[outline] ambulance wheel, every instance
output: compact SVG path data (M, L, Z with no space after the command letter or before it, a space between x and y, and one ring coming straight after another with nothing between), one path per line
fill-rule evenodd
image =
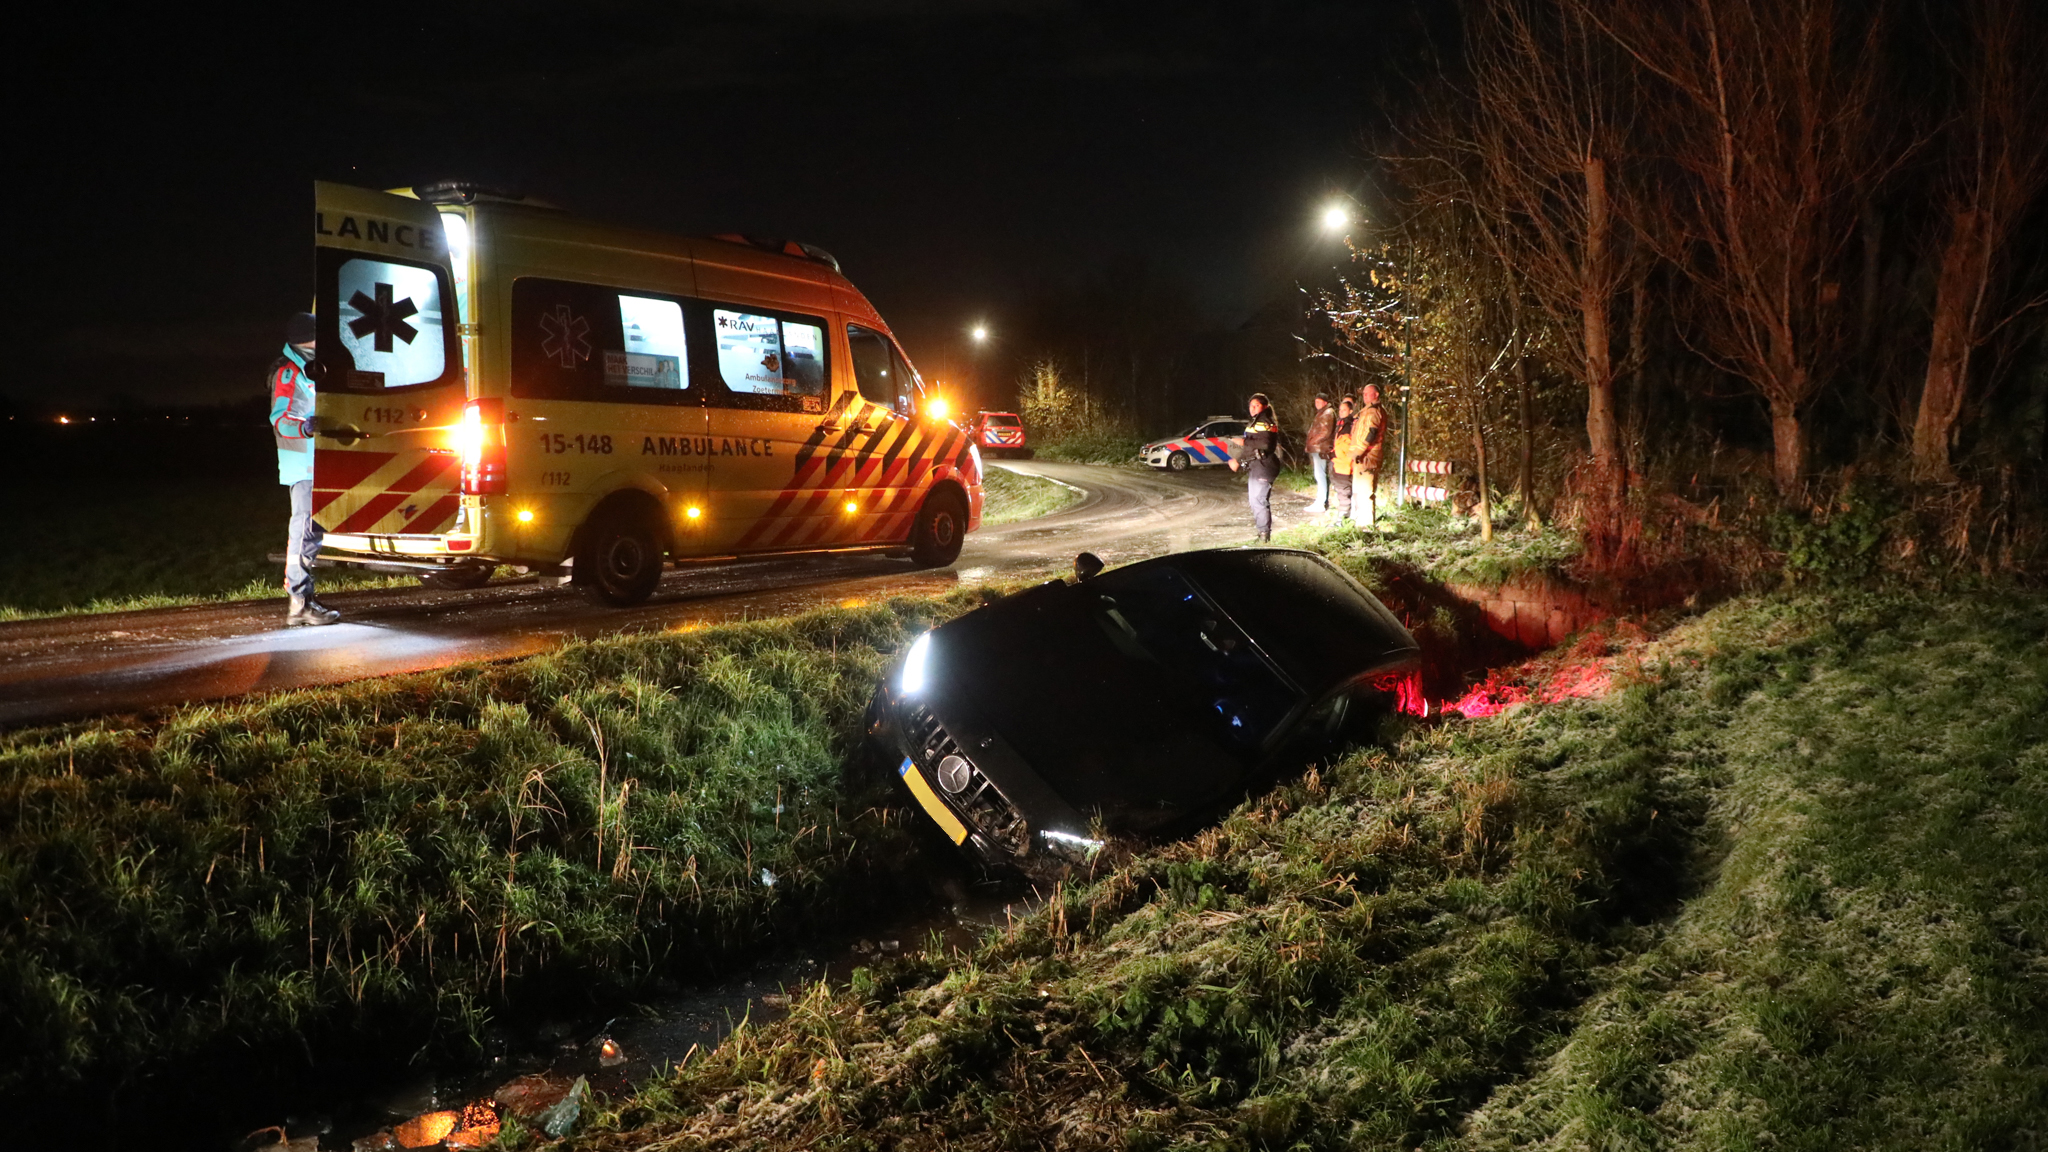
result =
M495 572L495 565L470 564L455 566L419 577L421 584L429 588L443 590L473 590L484 586Z
M957 491L947 487L928 496L918 514L912 531L911 546L913 559L919 567L942 567L953 563L961 551L967 526L968 509L964 500Z
M621 509L592 522L586 527L572 567L573 581L590 601L601 606L628 607L645 601L660 581L664 562L663 548L658 531L646 518Z
M1174 472L1185 472L1191 465L1191 459L1185 451L1176 450L1169 455L1166 464L1168 470Z

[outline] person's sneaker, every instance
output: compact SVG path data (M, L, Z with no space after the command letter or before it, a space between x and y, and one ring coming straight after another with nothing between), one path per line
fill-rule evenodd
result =
M339 619L340 613L321 604L316 600L309 597L303 599L295 596L289 598L286 627L331 625Z

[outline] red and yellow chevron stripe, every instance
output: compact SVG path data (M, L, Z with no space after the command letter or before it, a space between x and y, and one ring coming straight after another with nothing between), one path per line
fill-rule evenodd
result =
M451 530L460 504L458 463L452 454L417 452L334 451L323 449L315 453L313 512L326 531L338 533L435 534Z
M822 546L896 542L908 539L923 497L935 481L969 470L969 438L950 424L935 428L895 417L891 411L848 392L843 395L796 454L793 477L761 517L742 534L737 545L741 550L778 550ZM841 491L860 493L861 512L848 516L835 497Z

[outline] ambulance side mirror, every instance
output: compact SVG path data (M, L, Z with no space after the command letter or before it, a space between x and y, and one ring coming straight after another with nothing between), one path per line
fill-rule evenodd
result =
M1075 559L1074 568L1077 581L1085 582L1098 574L1104 569L1105 565L1101 559L1091 552L1080 552Z

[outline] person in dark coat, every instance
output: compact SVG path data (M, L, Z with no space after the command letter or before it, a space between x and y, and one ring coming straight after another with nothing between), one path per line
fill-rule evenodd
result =
M1313 399L1314 411L1306 437L1304 447L1310 459L1317 488L1314 507L1319 515L1328 508L1330 493L1330 464L1333 456L1336 414L1326 393L1318 393Z
M1280 429L1266 394L1260 393L1252 396L1249 402L1249 419L1240 445L1228 463L1233 471L1244 470L1248 477L1248 497L1258 541L1270 541L1272 525L1270 502L1272 486L1280 470Z

